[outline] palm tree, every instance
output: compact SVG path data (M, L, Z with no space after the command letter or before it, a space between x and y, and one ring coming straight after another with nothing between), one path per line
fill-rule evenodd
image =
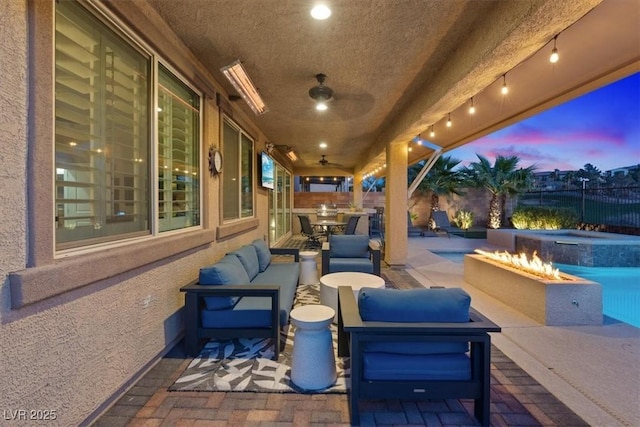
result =
M431 192L430 208L430 212L440 210L439 201L440 196L445 196L450 194L463 195L462 187L463 181L463 177L459 171L453 169L458 166L461 161L450 156L442 156L437 159L433 166L417 187L417 191L423 194ZM408 168L408 180L410 184L416 178L423 167L426 161L421 161ZM429 223L431 226L432 220L430 215Z
M517 168L520 159L516 156L497 156L493 167L488 159L476 153L479 160L478 162L472 162L464 171L471 183L478 187L485 187L492 195L489 205L488 228L499 228L502 221L502 214L507 195L516 195L526 190L530 186L531 180L531 174L535 170L535 166L530 166L526 168Z

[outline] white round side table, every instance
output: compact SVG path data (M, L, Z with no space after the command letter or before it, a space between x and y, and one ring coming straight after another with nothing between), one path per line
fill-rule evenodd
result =
M299 284L318 284L318 276L316 258L319 252L311 251L299 251L300 259L300 273Z
M337 311L338 301L337 288L340 286L349 286L352 288L356 302L357 303L360 289L364 287L381 288L385 288L385 281L380 277L373 274L358 272L338 272L324 275L320 279L320 299L322 304L333 308L336 312L334 322L337 321Z
M326 388L332 385L337 378L332 336L329 327L336 313L332 308L321 305L305 305L292 310L290 314L291 321L295 327L291 371L291 381L297 386L305 390L317 390Z

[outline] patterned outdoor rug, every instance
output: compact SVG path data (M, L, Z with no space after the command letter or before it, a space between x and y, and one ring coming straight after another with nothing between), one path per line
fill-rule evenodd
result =
M332 324L331 331L333 336L337 375L337 379L334 385L326 389L309 391L299 389L290 380L292 350L295 327L290 326L286 335L285 348L280 354L278 361L270 360L274 353L274 347L271 339L266 338L250 339L236 339L225 341L209 341L181 375L169 389L171 391L224 391L257 392L308 393L346 393L349 374L349 358L337 357L337 326ZM294 306L320 304L319 285L298 285Z

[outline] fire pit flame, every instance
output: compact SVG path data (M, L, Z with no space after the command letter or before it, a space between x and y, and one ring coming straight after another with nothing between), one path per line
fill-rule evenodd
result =
M543 262L537 255L535 251L530 260L525 253L515 254L511 254L507 252L488 252L480 249L476 249L475 252L490 259L516 268L542 277L557 280L564 280L561 276L558 268L553 267L552 263Z

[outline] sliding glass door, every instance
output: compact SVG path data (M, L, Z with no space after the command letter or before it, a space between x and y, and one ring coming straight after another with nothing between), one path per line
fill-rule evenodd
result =
M292 209L291 202L292 195L291 186L291 175L288 171L278 164L276 164L274 175L275 182L274 189L271 193L269 199L269 238L272 245L276 243L280 240L288 236L291 230L291 219L292 215L291 210Z

